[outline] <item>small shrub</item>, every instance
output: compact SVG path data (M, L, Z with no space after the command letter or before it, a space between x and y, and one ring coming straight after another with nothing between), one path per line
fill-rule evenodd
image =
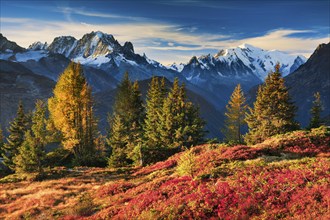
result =
M93 214L95 206L91 197L87 192L80 197L78 202L74 208L73 206L73 212L72 214L80 216L89 216Z
M194 178L194 175L196 171L196 167L195 154L193 151L193 148L190 148L192 149L186 151L180 158L178 164L177 171L179 175L188 175L192 178Z

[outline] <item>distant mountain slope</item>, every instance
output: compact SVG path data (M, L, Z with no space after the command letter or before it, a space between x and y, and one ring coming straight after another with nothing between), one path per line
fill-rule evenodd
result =
M240 83L245 91L256 85L261 83L265 78L268 73L272 70L277 62L281 62L282 66L281 71L286 75L288 75L307 60L302 56L294 56L278 51L267 51L247 44L243 44L236 48L221 50L213 56L209 55L211 54L198 57L193 56L188 63L184 65L182 70L180 73L191 83L207 91L211 94L213 99L207 99L220 109L222 109L228 101L230 95L238 83ZM174 64L172 68L177 67Z
M301 65L297 70L285 78L286 84L290 89L290 93L295 103L298 107L298 113L297 118L302 125L303 126L307 126L310 118L310 110L314 99L313 94L317 92L320 92L323 103L324 110L321 116L330 116L330 43L325 44L320 44L305 64Z
M21 52L25 51L25 49L19 46L14 42L10 41L0 33L0 52L4 53L8 53L12 52L16 53L17 52ZM0 57L1 59L1 55Z
M34 108L35 100L40 99L44 100L49 97L55 85L55 81L43 76L37 75L22 65L18 63L0 60L0 116L0 123L3 127L3 128L7 127L10 121L15 117L18 104L20 100L24 103L25 109L30 111Z
M209 55L198 57L200 58L194 57L183 67L182 74L189 80L197 83L197 82L205 80L207 81L209 76L215 76L220 79L221 78L243 79L249 77L256 77L263 81L267 75L269 71L273 69L277 62L282 64L281 70L284 76L288 75L295 70L302 64L306 62L306 58L302 56L297 56L291 55L275 50L269 51L258 48L248 44L243 44L236 48L221 50L213 56Z
M320 92L324 108L322 113L322 117L330 118L330 43L319 45L311 56L306 63L301 65L298 69L289 75L284 78L286 86L289 88L289 92L292 98L292 100L298 108L296 119L301 125L301 126L305 127L308 125L310 118L310 111L314 98L313 93ZM252 107L252 105L256 98L257 91L258 85L251 88L247 94L247 101ZM329 118L328 120L327 120L329 125Z

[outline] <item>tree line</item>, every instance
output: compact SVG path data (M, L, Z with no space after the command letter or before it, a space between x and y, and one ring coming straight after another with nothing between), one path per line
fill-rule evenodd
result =
M295 121L295 116L297 108L292 101L289 92L284 83L284 79L281 75L280 70L280 65L278 62L275 67L275 71L270 72L266 78L264 83L258 87L257 96L252 108L246 104L246 99L240 85L238 84L231 96L228 104L226 107L227 110L225 114L226 118L222 131L226 141L235 144L242 144L246 143L250 145L263 142L264 140L273 135L282 134L299 129L300 127L297 121ZM323 124L320 116L322 109L322 103L320 93L316 91L311 111L311 118L307 129L317 128ZM244 136L242 130L244 126L248 126L248 131Z
M172 88L168 90L165 85L165 79L152 78L146 100L146 104L143 103L140 92L138 82L132 82L126 72L117 90L117 94L113 108L113 112L108 116L109 128L109 133L105 139L97 129L97 120L94 114L94 108L91 88L87 83L83 73L81 65L72 62L60 76L53 92L53 96L46 102L38 100L33 113L26 115L22 102L19 103L16 117L10 124L7 142L3 143L2 131L0 149L7 171L20 173L29 172L37 172L42 174L47 159L45 149L48 143L59 142L62 148L73 155L72 161L73 165L93 166L105 159L110 167L119 167L131 165L145 165L162 160L179 151L185 146L192 146L204 142L204 122L199 115L199 109L192 104L187 98L184 84L180 85L178 79L174 80ZM104 148L106 144L108 148ZM105 156L107 152L109 156Z
M91 88L87 83L83 73L81 65L72 62L60 76L51 96L46 103L37 99L34 112L29 114L25 114L22 102L19 103L16 118L11 122L8 130L9 134L6 144L0 127L0 153L7 171L20 173L31 172L36 172L42 175L48 158L45 149L47 144L57 142L68 153L72 156L72 165L94 166L105 162L111 167L119 167L133 165L142 166L162 160L183 149L205 142L205 123L199 114L199 108L187 99L185 86L176 77L171 88L167 89L165 78L152 77L144 104L142 100L138 82L132 82L129 78L129 73L125 74L117 89L117 93L112 113L108 115L109 127L107 137L102 136L97 128L97 120L94 114L94 107ZM222 131L226 141L233 144L244 143L251 144L260 143L272 135L279 134L298 129L300 125L294 120L296 108L292 102L280 71L280 65L276 64L275 71L269 74L264 83L259 87L256 100L253 107L248 107L241 86L237 85L226 108L226 119ZM319 127L321 123L320 114L322 107L320 93L315 93L315 99L311 112L312 116L309 128ZM247 125L249 132L243 136L242 127Z

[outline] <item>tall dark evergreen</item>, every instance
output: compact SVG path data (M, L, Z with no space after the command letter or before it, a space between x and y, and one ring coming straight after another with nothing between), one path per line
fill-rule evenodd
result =
M227 110L225 114L226 117L225 122L225 126L222 130L223 135L224 133L225 139L226 141L231 142L238 143L242 143L243 141L242 131L242 127L245 123L245 121L244 121L247 108L243 91L242 90L240 84L238 84L234 90L232 94L228 104L226 107Z
M310 122L308 127L309 129L314 128L320 127L322 123L321 117L320 115L322 111L322 105L321 96L319 92L317 92L314 94L314 98L313 105L310 111L311 115L311 117Z
M164 102L160 119L160 130L161 140L163 147L170 148L177 148L185 146L190 147L191 145L195 145L201 142L205 134L204 130L204 126L205 122L200 118L199 114L199 110L190 102L186 100L186 94L184 85L180 86L177 77L174 81L173 86L167 97Z
M141 146L142 136L142 131L144 116L144 109L142 104L141 95L138 87L138 83L136 81L134 84L130 81L128 73L125 73L124 77L118 88L117 96L116 96L113 113L111 117L109 117L110 131L108 142L112 149L112 153L109 159L109 166L116 167L125 166L131 164L132 162L139 163L140 159L139 153L141 149L134 149L137 147Z
M28 118L25 114L24 112L24 108L22 102L19 102L16 118L10 123L10 126L8 130L9 134L9 136L7 139L7 143L4 144L3 149L3 155L2 153L3 161L4 165L9 169L13 171L15 170L15 165L13 159L18 153L19 148L22 144L24 140L24 136L25 132L29 129L29 125Z
M165 82L164 77L160 83L158 77L153 77L149 85L149 89L147 94L146 103L146 114L144 130L144 146L147 148L152 149L160 147L162 145L159 128L160 120L160 116L162 112L163 103L166 97L166 93Z
M141 97L141 93L139 89L139 85L137 81L136 80L133 84L132 89L132 114L131 125L129 133L129 137L127 146L128 152L128 157L133 161L135 165L141 165L143 164L142 157L142 153L143 131L145 115L145 112L143 104Z
M46 130L47 124L46 113L47 109L46 105L42 100L37 100L36 103L35 111L32 116L32 121L31 130L25 131L25 139L22 144L19 148L19 152L14 159L15 167L15 171L19 173L34 172L43 173L43 162L45 155L45 147L47 143L47 128Z
M299 128L299 126L295 120L294 120L296 109L292 102L287 89L284 84L284 80L280 72L280 64L275 65L275 72L271 72L267 77L264 84L259 87L256 101L253 108L249 108L249 112L246 116L246 121L248 125L249 129L248 133L245 137L245 141L249 144L253 144L262 142L267 138L273 135L285 133Z

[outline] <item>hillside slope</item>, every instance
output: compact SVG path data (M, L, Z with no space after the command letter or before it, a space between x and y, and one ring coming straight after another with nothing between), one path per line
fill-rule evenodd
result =
M299 106L297 118L303 126L307 126L310 118L310 114L309 110L311 109L314 99L313 95L317 92L320 92L323 105L322 117L330 116L330 43L319 45L311 56L306 63L300 66L296 71L289 75L285 78L287 86L290 88L290 93L297 106Z
M177 154L165 161L143 168L123 168L115 170L96 168L77 168L72 170L63 168L53 169L49 174L49 178L41 182L34 182L2 183L0 190L0 218L16 219L21 218L50 219L225 219L271 219L275 218L298 219L325 219L329 216L330 190L330 133L325 129L315 129L310 132L299 131L271 138L260 144L253 146L238 146L232 147L216 144L205 144L192 149L194 160L194 178L178 175L177 169L185 152Z

